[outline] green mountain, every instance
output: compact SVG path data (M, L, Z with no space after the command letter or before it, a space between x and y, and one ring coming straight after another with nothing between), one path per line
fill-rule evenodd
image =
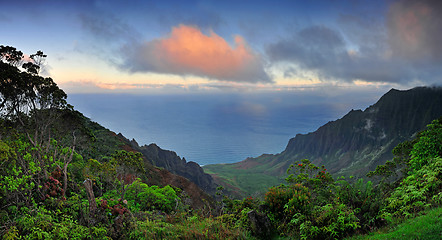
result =
M169 171L161 166L156 165L157 158L154 153L160 153L161 159L166 162L172 163L179 157L174 153L157 147L154 149L145 149L145 147L139 147L134 140L130 141L120 134L117 134L84 116L83 114L77 111L68 110L64 110L60 116L54 124L53 131L53 137L57 138L61 144L69 145L72 141L72 133L75 133L76 143L77 146L76 151L85 159L95 159L101 162L106 162L110 156L119 150L124 150L130 152L139 152L143 155L145 173L141 177L147 184L163 186L170 185L181 189L186 192L189 197L189 201L191 206L196 209L202 208L209 204L212 208L213 200L209 195L195 183L187 177ZM188 174L191 178L194 175ZM71 170L76 172L76 169ZM84 166L77 166L81 168Z
M204 170L212 175L217 182L230 190L233 195L243 196L265 191L269 187L283 181L286 175L286 171L291 164L302 159L308 159L317 165L323 165L335 176L364 176L367 172L375 169L377 165L382 164L393 157L392 150L398 143L411 139L414 135L434 119L442 116L442 87L419 87L410 90L402 91L393 89L380 98L378 102L364 110L352 110L342 118L328 123L311 133L298 135L290 140L285 150L279 154L273 155L266 154L256 158L250 158L234 164L217 164L204 166Z
M195 184L207 193L213 195L215 194L217 185L214 182L212 176L204 172L203 168L195 162L191 161L187 162L185 158L181 158L174 152L169 150L165 150L153 143L148 145L139 146L139 145L134 139L130 140L126 139L123 135L119 134L117 135L122 139L135 150L141 152L146 159L153 165L157 167L162 168L172 173L186 178Z

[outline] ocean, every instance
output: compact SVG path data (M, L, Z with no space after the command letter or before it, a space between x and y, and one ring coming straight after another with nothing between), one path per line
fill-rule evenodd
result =
M237 93L235 94L177 94L173 95L159 94L146 95L116 94L69 94L68 102L76 109L92 120L117 133L122 133L126 138L134 139L141 145L155 143L161 148L173 151L188 161L194 161L201 165L238 162L249 157L256 157L265 153L272 154L279 153L284 150L289 140L297 134L312 132L329 121L338 119L353 108L365 108L373 102L373 97L361 98L349 102L346 96L321 96L305 93L292 94L288 93L276 93L254 94Z

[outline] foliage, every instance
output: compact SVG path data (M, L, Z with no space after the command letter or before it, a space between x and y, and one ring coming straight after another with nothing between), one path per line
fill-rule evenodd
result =
M313 211L313 215L315 217L301 223L299 227L300 233L302 239L342 239L342 237L351 233L356 229L359 228L359 222L353 211L344 204L327 204L324 206L315 206ZM298 219L294 218L291 223L295 223Z
M162 188L155 186L149 186L138 179L129 186L127 191L126 198L130 204L137 209L144 211L159 210L164 212L169 213L176 209L178 205L180 200L175 190L169 185Z
M324 165L318 167L307 159L303 159L300 163L291 164L287 171L289 175L285 180L289 183L298 183L302 184L307 187L312 189L316 189L323 188L334 181L331 175L327 170Z
M415 141L405 141L399 144L393 149L394 159L386 161L386 163L382 165L378 165L374 171L370 171L367 175L369 178L373 177L378 176L382 177L381 182L385 184L392 182L396 180L401 179L402 176L408 172L408 168L409 156L412 148Z
M35 54L30 55L30 61L24 63L24 56L22 52L13 47L1 45L0 50L0 112L3 118L14 121L25 132L28 139L34 147L42 146L50 131L50 127L57 118L60 109L66 109L71 108L66 101L67 96L65 92L59 88L51 78L39 76L40 69L43 65L46 55L39 51Z
M102 228L92 227L88 227L81 225L69 215L59 215L55 212L49 211L43 207L39 207L33 211L24 214L17 219L17 227L21 236L25 236L25 239L106 239L106 230Z
M135 229L129 234L129 239L182 239L186 240L201 239L253 239L253 237L243 234L239 229L231 228L217 218L207 217L208 218L203 218L196 216L190 216L177 223L173 224L155 219L146 219L143 221L137 221Z
M308 159L303 159L300 163L296 162L295 164L290 165L287 171L289 175L286 179L287 182L291 184L301 184L309 189L312 198L314 198L316 203L320 205L328 203L331 197L330 187L334 184L334 179L324 166L319 167L314 164Z
M34 54L30 55L31 61L23 63L24 57L22 52L13 47L1 45L0 48L0 78L2 83L0 89L1 102L0 109L7 111L6 115L11 117L11 114L18 115L22 113L28 114L35 110L39 109L62 108L67 107L66 96L63 90L59 89L55 83L51 78L45 78L38 75L46 56L41 50Z
M40 180L40 175L42 170L37 159L34 156L36 149L26 142L19 139L13 142L5 143L7 142L1 142L2 160L2 167L0 178L0 183L2 206L17 205L27 204L28 207L33 204L34 196L38 199L42 197L41 192L41 187L38 188Z
M382 217L392 222L392 217L410 217L419 212L431 206L437 206L442 204L442 199L441 195L442 189L442 158L438 157L427 160L427 164L413 174L407 176L386 200L387 204L382 213Z
M140 173L144 173L145 171L143 164L142 154L139 152L128 152L124 150L120 150L115 152L112 156L110 163L115 166L115 171L116 177L120 180L121 188L121 197L123 200L128 185L134 182L136 178L136 174Z
M290 166L287 172L291 175L286 179L290 185L283 185L269 189L265 196L265 203L269 208L269 214L282 234L292 237L304 239L338 239L353 232L360 227L360 220L356 217L356 213L361 210L350 204L356 202L354 194L350 190L361 192L360 185L351 185L347 182L343 180L336 182L326 170L324 166L319 167L305 159L298 163Z
M379 187L375 187L371 181L366 182L362 179L358 179L356 182L350 183L344 179L339 179L334 186L335 197L335 201L344 204L349 208L354 210L355 215L359 220L360 230L366 232L374 229L374 228L382 226L384 223L378 215L384 204L384 199Z
M81 174L84 179L91 179L95 184L98 189L99 195L103 195L107 190L115 189L116 167L113 163L109 161L105 162L100 162L94 159L89 159L81 170L82 174Z
M287 186L285 185L281 185L277 187L273 187L269 189L265 196L265 203L269 208L270 212L273 213L276 218L283 221L286 217L290 217L297 213L301 213L306 214L310 211L311 207L311 195L308 188L299 183L292 185Z
M222 201L224 205L224 213L232 214L239 214L242 210L246 208L249 209L256 209L259 207L260 203L259 199L251 197L248 197L241 200L233 200L226 196L225 195Z
M418 141L414 144L412 149L410 153L410 159L409 163L412 171L417 171L427 164L428 160L439 156L440 158L442 155L442 118L438 119L439 120L434 120L431 124L427 125L427 129L418 134Z

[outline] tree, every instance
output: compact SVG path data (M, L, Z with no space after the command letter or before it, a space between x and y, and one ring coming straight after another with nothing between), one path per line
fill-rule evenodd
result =
M35 54L30 55L30 61L24 61L24 56L22 52L13 47L0 45L0 112L2 117L22 126L30 142L36 147L41 145L50 135L50 127L56 119L56 116L60 109L70 108L66 100L67 96L65 92L59 88L52 78L48 77L43 77L39 75L42 65L45 61L46 55L40 50Z
M124 196L127 189L127 186L136 180L136 173L145 173L143 162L142 154L138 152L129 152L121 150L113 154L111 162L113 162L116 166L116 173L117 177L121 182L121 198L124 199Z
M51 128L60 114L62 109L67 109L72 108L66 101L67 96L65 92L59 88L52 78L39 76L39 73L45 61L46 55L41 51L31 55L28 61L25 61L25 57L22 52L13 47L0 45L0 114L1 118L11 123L25 135L33 147L32 156L39 161L39 166L42 170L43 179L48 177L44 155L50 151Z

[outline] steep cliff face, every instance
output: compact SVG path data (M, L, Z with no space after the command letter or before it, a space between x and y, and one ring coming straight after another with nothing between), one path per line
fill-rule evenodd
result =
M214 175L219 183L224 184L228 182L223 174L227 168L240 174L245 171L249 174L263 174L268 176L268 182L274 182L276 178L282 181L290 164L303 159L308 159L319 165L325 165L328 170L336 176L346 175L363 176L370 170L374 170L376 166L392 158L392 149L399 143L409 139L433 120L442 116L442 87L429 88L425 87L420 87L409 90L401 91L393 89L380 98L378 102L364 110L352 110L342 118L328 123L311 133L298 135L290 140L286 148L282 153L274 155L264 155L257 158L249 158L239 163L228 165L209 165L204 167ZM269 186L264 183L259 189L264 190ZM241 189L247 189L247 186L237 186ZM244 165L250 166L245 170Z
M296 160L307 158L318 164L325 164L332 173L346 175L362 175L369 170L373 170L378 165L392 158L391 150L399 143L410 138L433 120L442 115L442 88L415 88L407 91L401 91L393 89L388 92L375 104L363 111L359 110L352 110L341 119L328 123L312 133L297 136L290 140L285 150L278 158L288 160Z
M197 185L203 190L207 193L211 194L215 194L217 185L215 184L213 179L211 175L204 173L203 169L196 163L191 161L187 162L184 158L180 158L175 152L167 150L163 150L155 144L139 146L135 140L130 141L126 139L126 142L132 147L143 154L150 162L153 165L157 167L163 168L172 173L186 178Z

